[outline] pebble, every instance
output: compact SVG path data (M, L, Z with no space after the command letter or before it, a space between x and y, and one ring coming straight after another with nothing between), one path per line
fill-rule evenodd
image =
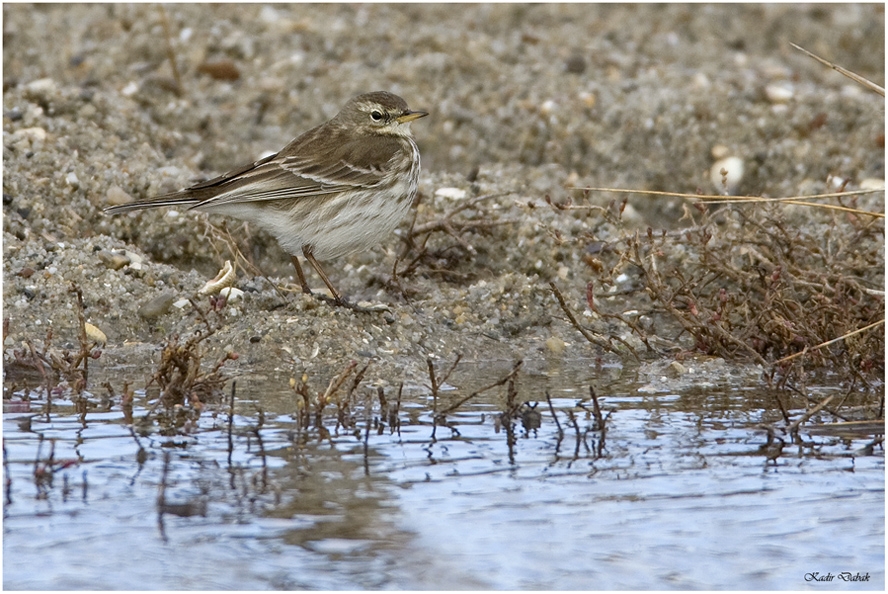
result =
M220 296L227 298L226 299L229 303L233 302L239 299L244 295L244 291L241 290L235 287L226 287L219 291Z
M75 172L69 172L66 176L66 183L74 188L78 188L80 184L79 179Z
M138 315L144 319L148 320L160 317L168 312L176 298L175 292L169 291L164 291L164 292L144 303L138 310Z
M565 69L568 73L577 74L582 74L586 69L586 62L583 56L579 54L573 54L565 61Z
M139 92L139 86L137 82L131 81L121 90L121 94L126 97L130 97L134 95Z
M545 341L546 346L550 352L556 355L561 355L564 351L566 347L566 343L560 338L555 336L552 336Z
M861 181L859 185L861 190L885 190L885 180L877 178L866 178Z
M694 76L692 80L693 86L695 90L701 91L708 90L711 86L711 82L705 73L697 72Z
M221 80L234 81L239 79L241 75L239 70L233 61L222 59L224 60L208 61L204 62L197 67L198 72L205 74L216 80Z
M710 170L710 178L718 193L726 195L735 195L744 175L744 164L743 160L735 156L720 159L713 164Z
M730 150L727 146L720 144L716 144L711 149L711 154L712 158L718 160L723 159L730 156Z
M16 150L23 152L29 151L36 152L42 150L47 134L44 128L38 127L21 128L11 135L12 145Z
M382 303L377 303L366 301L358 301L357 306L361 309L365 311L374 312L387 312L391 311L390 307L386 304Z
M827 186L830 191L840 191L847 186L848 181L845 177L829 175L827 178Z
M438 197L445 198L453 200L462 200L467 196L467 192L465 190L453 187L444 187L439 189L435 191L435 196Z
M24 88L26 92L36 95L43 95L43 96L54 93L56 90L56 84L54 80L50 78L42 78L33 81L25 85Z
M97 257L109 268L113 270L118 270L131 263L131 259L124 255L103 250L102 250L97 253Z
M130 195L120 187L116 185L112 185L106 192L106 200L109 205L120 205L129 203L133 201L132 195Z
M274 7L266 5L261 8L259 15L259 20L267 24L273 24L281 19L281 15Z
M687 370L684 365L683 365L677 361L672 361L669 365L666 372L669 377L676 378L680 377L686 374Z
M776 104L781 104L789 102L792 98L794 94L794 89L792 84L788 82L778 82L769 84L765 88L765 95L770 102Z
M645 216L640 213L631 203L627 203L622 212L621 218L623 222L637 225L643 224L646 220Z

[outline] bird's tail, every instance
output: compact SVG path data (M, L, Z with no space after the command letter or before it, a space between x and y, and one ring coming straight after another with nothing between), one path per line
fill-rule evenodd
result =
M104 209L104 212L110 214L121 214L134 211L152 208L171 206L184 205L192 207L198 204L200 200L185 192L177 192L175 193L159 196L145 200L112 206Z

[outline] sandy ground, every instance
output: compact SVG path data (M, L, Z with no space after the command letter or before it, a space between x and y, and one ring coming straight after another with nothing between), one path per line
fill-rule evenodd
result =
M884 100L791 48L790 40L884 85L884 7L880 5L657 6L653 5L166 5L4 5L3 12L3 217L5 360L28 339L40 343L52 327L56 346L77 344L72 281L83 289L87 319L108 336L102 365L148 366L167 335L201 327L190 305L170 305L192 296L233 254L203 214L162 211L108 218L101 210L108 205L170 191L279 149L295 135L333 116L349 97L371 90L390 90L431 115L413 125L424 161L417 224L428 223L473 198L491 195L457 216L497 222L493 228L432 236L438 271L427 262L400 281L411 299L386 283L403 244L396 235L366 254L327 263L327 271L347 296L388 305L388 311L368 314L333 308L298 293L274 290L292 282L289 260L268 236L229 220L226 229L268 278L240 268L236 285L245 295L224 307L223 326L206 344L241 354L234 366L245 372L270 362L288 374L329 372L351 359L376 361L367 379L384 383L423 378L427 355L450 359L457 351L472 361L594 357L600 353L563 320L547 284L556 279L581 312L586 275L579 243L608 240L614 230L588 211L553 211L544 200L583 199L575 187L598 186L712 193L713 150L742 159L746 168L736 192L776 196L826 191L830 174L849 180L848 189L884 176ZM625 219L640 229L680 226L681 201L632 197ZM584 202L605 205L616 197L592 192ZM168 60L167 28L180 82Z

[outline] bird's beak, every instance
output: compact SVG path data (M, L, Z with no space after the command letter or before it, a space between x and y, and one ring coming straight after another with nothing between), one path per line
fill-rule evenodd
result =
M399 123L406 123L429 115L427 112L421 111L408 111L396 118Z

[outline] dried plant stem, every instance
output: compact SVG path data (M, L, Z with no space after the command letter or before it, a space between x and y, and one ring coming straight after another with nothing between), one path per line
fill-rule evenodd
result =
M869 211L838 205L809 202L813 199L828 198L838 198L884 192L882 189L856 190L844 192L828 193L805 196L783 197L772 198L749 196L724 196L637 189L594 187L575 188L577 189L604 192L672 197L676 197L694 200L705 204L714 203L759 203L768 202L799 205L825 209L835 210L879 218L884 218L886 213ZM558 208L562 210L586 210L600 207L581 205L577 206L569 205Z
M593 335L580 324L573 313L568 306L563 296L553 281L549 284L561 308L574 328L578 330L588 341L612 353L614 349L612 345L599 339ZM616 336L611 336L610 338L619 342L625 346L632 353L636 360L641 360L634 348L621 338Z
M790 42L790 45L796 49L801 51L822 64L831 68L869 89L884 97L885 95L885 89L873 82L857 74L820 57L794 43Z
M836 338L819 344L809 349L807 347L801 351L778 360L773 364L778 365L804 355L810 352L824 347L834 343L842 341L853 336L867 331L880 325L884 324L884 319L880 320Z
M808 420L812 416L818 412L831 402L834 399L835 395L831 395L806 412L798 419L791 424L788 429L789 433L793 434L797 432L800 425Z
M452 404L445 409L437 413L440 415L444 415L457 409L466 402L486 391L498 386L503 385L512 381L519 371L523 363L520 359L514 365L511 371L504 377L474 392ZM512 394L512 398L514 398L514 393L510 392Z

